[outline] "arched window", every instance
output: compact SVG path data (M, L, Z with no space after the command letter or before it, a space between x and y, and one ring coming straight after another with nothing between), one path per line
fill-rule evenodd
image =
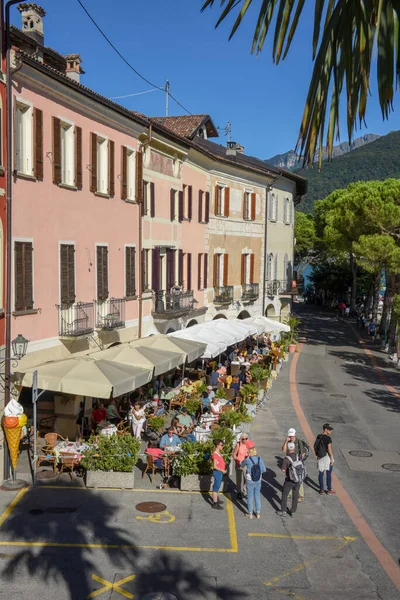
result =
M273 192L270 196L269 211L269 220L274 221L278 220L277 219L277 197Z
M278 254L275 254L274 263L274 268L273 279L276 280L278 279Z
M285 286L287 285L288 279L288 256L286 252L284 256L283 267L283 281Z
M289 198L285 198L284 211L284 220L285 224L291 224L292 216L292 206L291 202Z
M267 268L267 280L270 281L271 281L272 277L273 263L273 255L271 252L268 257Z

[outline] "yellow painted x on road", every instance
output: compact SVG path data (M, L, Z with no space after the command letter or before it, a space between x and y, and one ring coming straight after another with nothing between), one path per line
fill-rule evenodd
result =
M113 583L106 580L92 573L92 579L104 585L103 587L90 593L87 597L87 599L93 598L102 594L110 590L113 590L127 598L132 599L134 598L133 594L119 587L119 586L124 584L135 579L135 575L132 575L117 581Z

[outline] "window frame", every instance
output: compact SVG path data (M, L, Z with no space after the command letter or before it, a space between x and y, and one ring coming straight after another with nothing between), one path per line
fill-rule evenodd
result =
M22 99L16 98L15 103L15 132L15 154L16 162L15 166L17 174L34 177L34 114L33 116L34 109L32 103L29 102ZM25 162L29 159L30 167L26 166L26 170L21 168L21 161ZM19 130L20 128L19 124L20 122L22 131L20 136ZM24 115L22 121L19 117L19 114ZM21 145L23 152L21 155Z
M109 152L108 137L102 135L96 134L97 172L97 193L104 195L109 195ZM103 175L103 179L104 187L101 185L102 177ZM104 171L104 177L103 174L103 169Z
M137 297L138 286L137 275L137 270L136 265L137 257L136 244L125 244L124 247L124 297L127 299L133 299ZM128 250L134 249L133 276L133 282L134 294L128 294L127 268Z
M13 254L12 258L13 264L13 278L12 282L13 288L13 296L12 300L13 314L23 314L27 313L29 314L38 312L35 308L35 304L34 297L35 299L34 280L34 247L33 238L13 238L12 243L12 250ZM16 304L17 300L17 281L16 274L17 276L16 268L17 270L16 255L16 243L23 244L31 244L31 278L32 300L32 307L28 308L25 306L22 308L17 308Z
M96 300L98 304L106 303L110 297L109 289L109 262L108 253L109 255L108 243L95 243L96 253L95 273L96 277ZM107 297L99 298L99 289L98 282L99 276L98 271L99 269L98 250L101 247L107 249Z
M127 166L126 170L127 200L132 202L136 202L136 150L126 147L126 161ZM130 191L134 191L131 196ZM129 190L131 186L132 190Z
M61 185L65 185L71 187L75 187L76 177L76 147L75 140L76 132L74 123L61 118L60 119L60 142L61 164ZM71 174L69 178L65 177L65 172L69 166ZM64 131L65 146L63 146L63 133Z

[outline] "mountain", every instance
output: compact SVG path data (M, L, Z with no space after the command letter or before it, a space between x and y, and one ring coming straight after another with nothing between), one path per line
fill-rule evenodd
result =
M349 183L358 181L381 180L388 178L400 178L400 131L393 131L385 136L336 158L332 161L323 161L320 173L317 166L304 169L296 169L296 173L305 177L308 181L308 193L303 198L298 208L302 212L313 212L314 200L323 199L336 189L345 188Z
M296 170L302 166L298 156L293 149L283 154L278 154L264 161L274 166L291 170ZM332 157L335 158L352 151L376 140L381 136L374 134L367 134L356 139L350 144L348 142L344 142L338 145L333 147L333 152ZM323 149L323 160L327 159L327 150ZM319 152L318 154L317 152L314 163L318 161Z

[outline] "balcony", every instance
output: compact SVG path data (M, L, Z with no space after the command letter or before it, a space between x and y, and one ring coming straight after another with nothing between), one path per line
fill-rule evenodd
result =
M218 286L214 288L214 304L229 304L233 302L233 286Z
M283 280L273 280L266 283L267 294L270 296L281 295L286 295L290 294L292 290L291 285L291 281Z
M247 284L242 284L242 298L241 296L242 301L247 302L251 302L255 300L259 297L259 283L251 283Z
M110 298L103 301L95 301L96 309L96 329L108 330L108 331L123 327L125 326L125 298Z
M187 292L177 291L172 291L167 294L164 290L155 291L155 296L153 312L158 315L167 316L175 316L193 311L196 303L193 290L185 291Z
M59 337L75 337L87 335L92 333L94 329L94 302L80 302L68 305L56 305L59 313Z

